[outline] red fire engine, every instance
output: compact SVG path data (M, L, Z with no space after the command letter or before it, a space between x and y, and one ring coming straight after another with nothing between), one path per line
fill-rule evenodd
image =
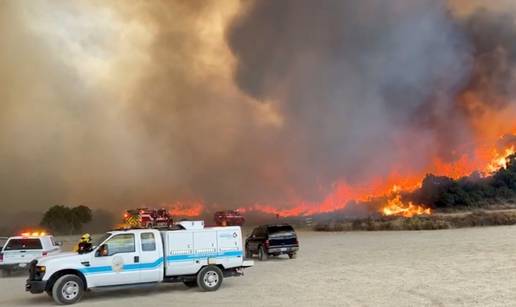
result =
M167 210L163 208L159 209L139 208L132 210L127 210L124 214L124 223L129 225L132 227L155 228L165 228L173 226L173 221L172 217Z

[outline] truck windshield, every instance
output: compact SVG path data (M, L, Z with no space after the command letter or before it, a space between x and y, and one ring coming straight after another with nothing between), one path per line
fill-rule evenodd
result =
M92 247L94 248L98 246L113 234L109 233L106 233L101 236L93 239L95 240L92 241Z
M282 225L280 226L269 226L268 228L269 234L289 234L294 233L294 230L291 226L287 225Z
M25 239L13 239L9 240L4 250L33 250L42 249L42 245L40 239L28 239L23 238Z

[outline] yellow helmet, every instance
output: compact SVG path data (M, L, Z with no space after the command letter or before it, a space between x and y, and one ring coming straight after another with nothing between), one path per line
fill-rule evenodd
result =
M90 241L90 239L91 239L89 234L87 233L86 233L82 235L81 240L82 241Z

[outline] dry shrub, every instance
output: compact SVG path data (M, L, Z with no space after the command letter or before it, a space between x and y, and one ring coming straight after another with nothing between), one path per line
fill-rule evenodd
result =
M393 230L432 230L454 228L503 225L516 225L516 212L495 212L478 211L471 213L458 216L455 215L417 216L409 218L397 217L384 217L359 219L337 222L333 221L329 223L322 223L316 224L312 229L316 231L370 231Z

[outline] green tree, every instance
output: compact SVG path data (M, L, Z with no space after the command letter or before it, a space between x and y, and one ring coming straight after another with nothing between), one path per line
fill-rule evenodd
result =
M70 234L79 232L81 229L83 224L88 223L92 219L91 209L85 206L79 206L71 208L63 205L55 205L48 209L44 214L40 223L40 225L46 228L56 234Z
M90 208L85 206L80 205L71 209L70 213L71 219L71 224L72 230L75 234L76 233L82 230L82 225L87 223L91 221L92 219L92 212Z

